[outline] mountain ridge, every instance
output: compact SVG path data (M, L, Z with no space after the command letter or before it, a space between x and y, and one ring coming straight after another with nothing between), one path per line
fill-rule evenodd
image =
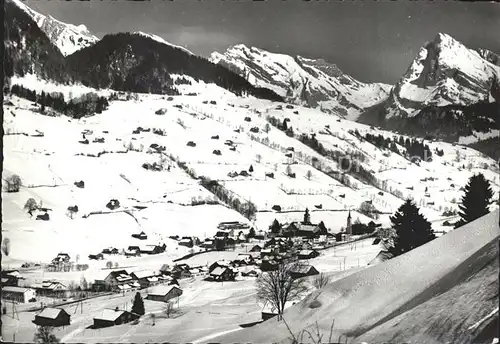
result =
M252 84L270 88L289 102L299 105L303 105L313 108L318 108L325 112L338 114L350 119L355 119L364 109L386 99L391 86L380 83L365 84L342 72L335 64L327 62L323 59L314 59L277 53L272 53L256 47L248 47L243 44L238 44L228 48L223 54L214 51L209 58L212 62L224 65L249 80Z

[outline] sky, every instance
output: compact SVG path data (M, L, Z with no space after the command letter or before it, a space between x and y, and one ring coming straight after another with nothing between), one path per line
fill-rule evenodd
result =
M214 51L223 52L230 46L241 43L273 52L312 58L322 58L337 65L341 70L363 82L382 82L393 84L404 74L422 45L431 40L440 32L447 33L471 48L485 48L500 53L500 4L494 3L442 1L383 1L359 0L335 1L269 0L265 1L225 0L152 0L144 2L119 0L64 1L54 0L26 0L26 5L44 14L49 14L59 20L77 25L84 24L95 35L101 38L108 33L140 31L153 33L174 44L184 46L194 53L208 57Z

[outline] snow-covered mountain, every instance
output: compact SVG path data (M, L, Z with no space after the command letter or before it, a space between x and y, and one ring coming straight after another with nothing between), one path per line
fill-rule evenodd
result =
M386 99L391 86L386 84L377 83L367 84L361 82L344 73L334 64L329 63L322 59L311 59L298 56L293 57L288 55L272 53L264 50L239 44L229 48L222 54L215 52L210 57L211 61L227 67L245 77L252 84L271 89L291 103L319 109L325 112L337 114L354 120L365 109Z
M192 55L193 55L193 53L187 49L181 46L175 45L169 42L168 42L159 36L154 34L142 32L143 31L137 31L133 33L133 34L142 36L147 37L156 41L160 43L165 44L172 47L180 49Z
M10 0L16 5L30 16L47 36L50 40L61 52L65 56L72 54L76 51L96 43L99 39L90 32L88 30L86 26L82 24L77 26L75 25L62 22L50 16L46 16L35 11L19 0Z
M499 83L500 68L484 58L489 55L484 51L483 56L478 52L468 48L447 34L440 33L430 42L423 46L407 71L396 85L392 94L395 107L410 117L417 115L420 109L426 106L469 105L481 102L489 102L493 100L492 88ZM389 112L387 116L398 115L397 111Z
M393 88L390 97L384 102L366 111L359 119L363 123L377 125L394 130L399 130L414 135L428 135L441 139L454 142L472 143L498 135L500 111L498 104L500 97L500 69L498 65L498 55L485 49L475 50L467 47L447 34L439 33L434 39L423 46L406 72Z

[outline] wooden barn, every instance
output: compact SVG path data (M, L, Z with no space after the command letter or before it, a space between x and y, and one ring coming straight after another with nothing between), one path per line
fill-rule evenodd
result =
M70 325L70 316L64 309L56 308L51 308L47 307L42 310L42 312L35 316L35 318L33 322L37 325L42 326L50 326L54 327L65 326Z
M114 326L127 323L136 319L140 317L139 315L134 313L122 310L114 309L116 310L108 309L104 309L103 313L99 316L95 317L93 326L95 329Z
M290 276L294 279L300 278L303 277L315 275L319 274L318 270L312 266L310 265L304 265L302 266L297 266L291 269L290 274Z
M151 288L146 298L148 300L164 302L166 302L171 299L181 296L183 292L182 289L175 285L171 285L167 286L159 286Z

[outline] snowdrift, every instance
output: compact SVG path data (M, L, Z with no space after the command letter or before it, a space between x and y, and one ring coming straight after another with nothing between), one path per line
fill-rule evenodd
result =
M333 338L337 339L341 335L348 335L351 339L358 337L384 323L394 320L390 325L399 326L396 317L407 311L419 312L416 307L438 295L449 291L448 297L458 294L450 288L467 279L488 261L488 245L496 242L500 234L499 223L499 211L497 210L408 253L378 265L373 266L330 284L324 288L309 295L301 302L287 310L284 314L285 319L295 334L318 323L319 328L324 337L328 337L333 320L334 328ZM249 341L256 343L289 341L289 334L284 323L272 319L252 328L234 332L215 340L222 343ZM461 328L469 323L473 324L485 316L492 309L472 308L466 323L457 326ZM418 342L423 343L442 342L439 338L430 337L426 340L422 335ZM374 331L369 337L376 342L382 342ZM401 333L395 342L401 342L408 339ZM417 317L412 324L426 320ZM439 305L438 298L429 304ZM315 299L315 308L309 307ZM428 335L437 335L436 331ZM310 340L304 336L303 341ZM470 292L471 296L479 297Z

